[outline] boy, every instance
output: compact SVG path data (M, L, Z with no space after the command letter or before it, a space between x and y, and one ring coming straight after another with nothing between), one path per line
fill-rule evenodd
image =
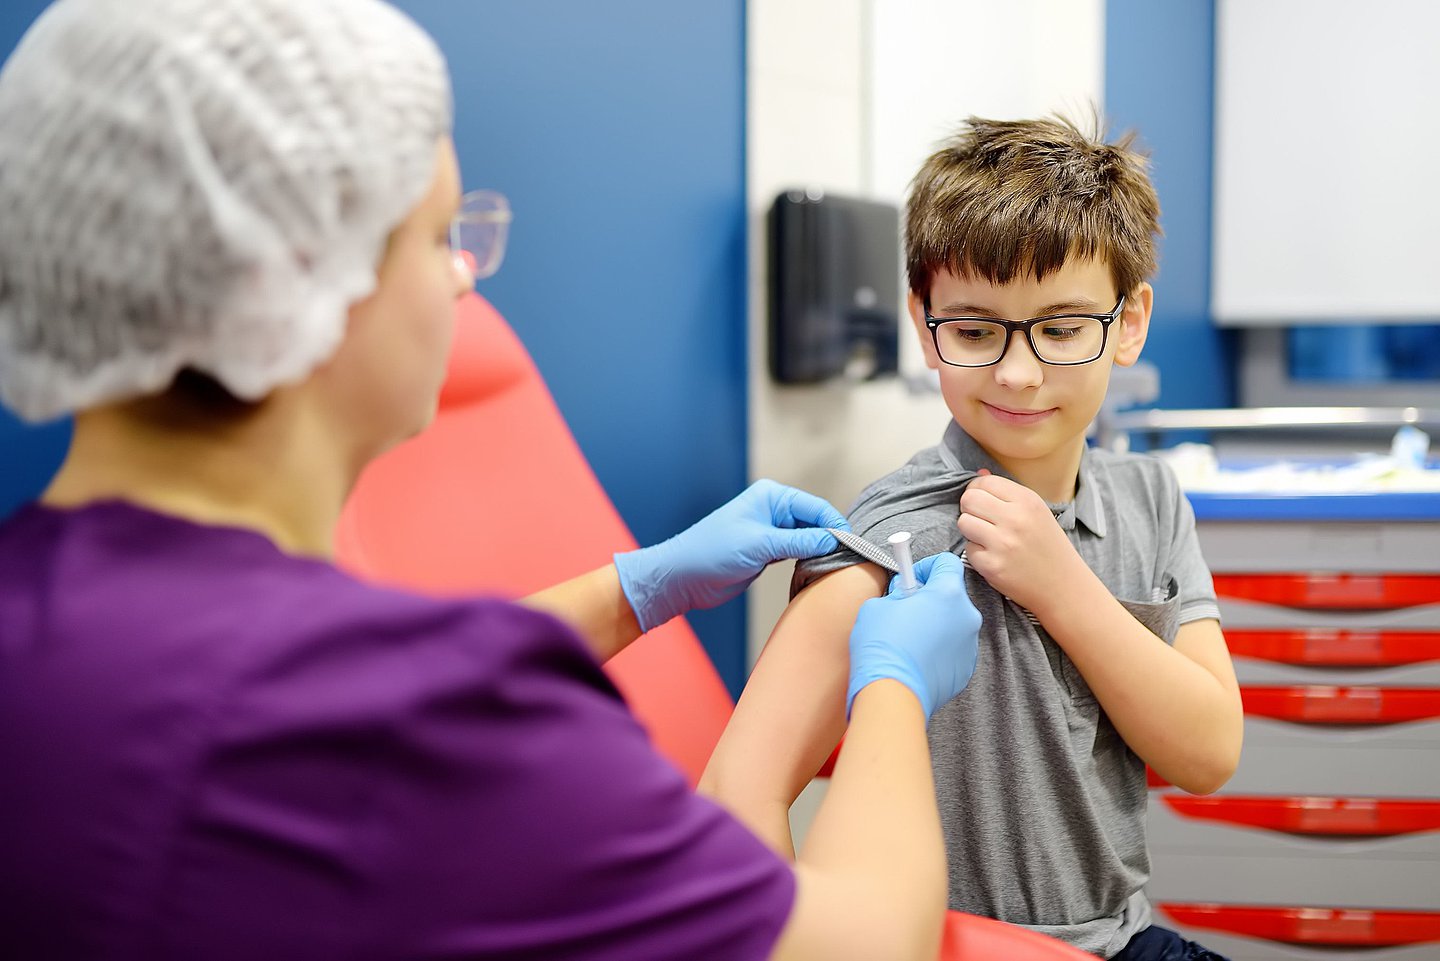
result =
M940 442L864 491L849 515L854 531L879 545L899 529L912 532L914 555L966 550L967 589L983 617L978 668L969 687L931 720L930 740L949 860L951 907L1041 930L1103 958L1215 957L1149 922L1145 764L1182 789L1204 794L1224 785L1237 764L1243 727L1239 692L1220 628L1212 581L1198 549L1192 512L1169 471L1155 459L1087 448L1085 431L1102 403L1112 366L1136 363L1149 326L1159 206L1143 160L1126 139L1110 145L1063 119L1001 122L975 119L925 162L907 201L906 248L910 314L953 419ZM861 602L884 591L889 574L849 552L798 563L790 603L773 635L701 786L743 798L750 825L783 851L790 847L785 811L844 731L845 637Z

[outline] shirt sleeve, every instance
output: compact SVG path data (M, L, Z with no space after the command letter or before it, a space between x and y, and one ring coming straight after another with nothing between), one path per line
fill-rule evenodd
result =
M959 513L959 499L965 487L975 475L970 472L944 469L928 450L916 456L927 459L925 463L912 462L868 486L846 513L854 533L887 550L886 542L889 536L899 531L907 531L912 535L911 550L916 560L947 550L958 551L964 542L955 525ZM812 582L836 570L866 562L865 558L843 547L820 557L797 561L790 590L792 598Z
M812 583L833 572L866 562L865 558L842 545L837 550L817 557L798 559L795 564L790 587L791 600ZM852 531L859 536L869 538L870 528L875 521L876 505L884 500L895 479L903 475L908 468L903 469L868 486L846 512Z
M1165 494L1161 501L1169 506L1169 554L1164 568L1174 579L1179 601L1179 624L1203 619L1220 619L1220 614L1212 576L1201 552L1193 509L1169 466L1156 460Z
M651 959L761 959L769 956L794 903L793 870L727 813L691 791L680 773L659 755L591 655L559 621L509 604L446 605L422 624L329 639L307 657L277 668L249 695L210 771L202 819L224 826L191 852L190 862L228 863L223 885L212 891L194 871L183 886L193 906L215 898L257 918L293 917L313 950L353 941L351 957L364 958L428 957L647 961ZM335 941L314 941L328 930Z

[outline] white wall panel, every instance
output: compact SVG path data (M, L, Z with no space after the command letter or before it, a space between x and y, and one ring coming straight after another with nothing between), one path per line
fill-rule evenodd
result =
M1427 0L1218 0L1213 311L1224 324L1279 324L1382 318L1394 322L1440 317L1440 240L1440 179L1435 173L1440 150L1440 5Z

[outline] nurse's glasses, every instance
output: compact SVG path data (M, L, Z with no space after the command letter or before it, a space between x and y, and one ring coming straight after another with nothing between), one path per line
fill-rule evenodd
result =
M450 242L452 250L462 261L476 280L491 276L498 270L504 255L508 229L512 216L508 200L500 193L488 190L479 190L464 194L460 209L452 222L450 230Z

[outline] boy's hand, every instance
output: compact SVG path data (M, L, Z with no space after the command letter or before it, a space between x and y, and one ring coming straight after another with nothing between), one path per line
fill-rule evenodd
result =
M644 632L688 611L714 607L742 593L770 562L818 556L838 549L838 542L825 528L849 529L847 518L822 498L769 480L761 480L683 532L658 545L613 556L625 596L629 601Z
M1000 592L1027 609L1038 613L1045 599L1075 579L1089 571L1042 498L1033 491L1009 479L982 471L981 476L971 481L961 497L957 527L967 540L967 557L972 567Z

